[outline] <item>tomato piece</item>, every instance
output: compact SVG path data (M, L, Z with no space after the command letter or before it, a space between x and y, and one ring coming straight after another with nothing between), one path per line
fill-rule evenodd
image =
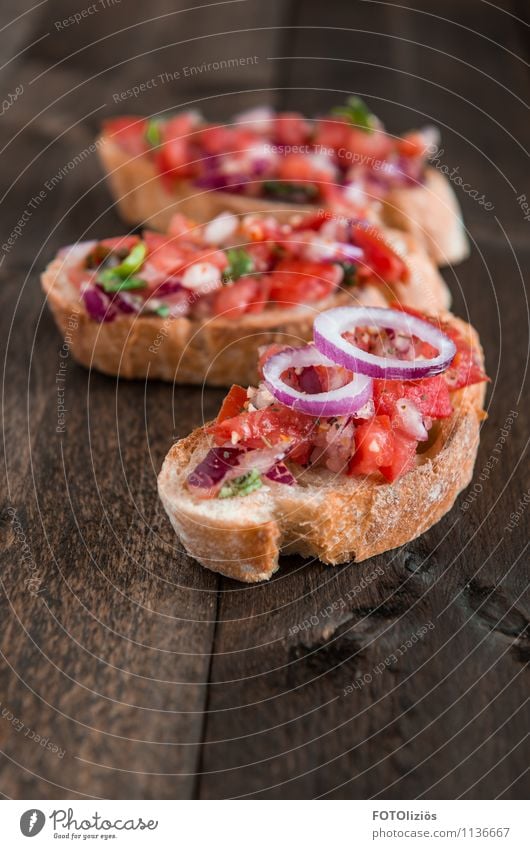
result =
M447 325L442 325L442 330L452 339L456 346L457 350L452 362L450 366L444 374L450 390L453 391L477 383L489 380L482 367L480 359L479 352L471 346L463 336L459 333L457 329Z
M325 222L333 219L334 213L330 210L326 210L322 209L317 213L312 213L305 215L296 223L290 225L292 232L306 231L308 230L319 231Z
M175 178L182 178L195 176L198 172L199 163L195 162L196 157L193 147L194 132L197 121L196 116L189 112L177 115L161 124L161 132L162 142L160 146L153 151L153 158L157 169L164 182L168 187L172 187Z
M423 416L439 419L451 416L453 409L447 384L442 374L436 376L413 381L406 381L379 379L374 380L373 397L377 413L393 417L396 411L396 403L400 398L405 398L413 402Z
M274 137L276 142L281 145L289 145L291 146L304 144L308 140L310 132L310 125L301 113L295 112L278 113L274 121Z
M355 433L355 451L348 468L348 475L369 475L377 471L382 467L387 467L393 463L395 438L390 419L388 415L379 415L357 426Z
M392 482L414 468L416 461L416 453L417 441L395 430L394 435L394 449L391 463L389 465L380 467L380 471L389 482Z
M348 150L353 154L353 158L348 157L347 161L352 164L359 163L369 167L376 161L385 160L392 151L393 143L384 131L377 130L370 132L357 128L350 128L346 142L344 146Z
M458 329L447 323L440 323L437 319L427 316L412 308L400 305L395 306L401 310L429 322L449 336L455 344L457 351L452 363L443 376L447 383L451 392L472 384L489 380L483 369L478 351L464 338Z
M247 400L247 390L236 384L234 384L225 398L216 419L216 423L220 423L226 419L232 418L241 413Z
M103 123L103 134L109 136L131 156L136 156L146 152L149 148L145 138L145 134L147 123L145 119L134 116L121 116L104 122Z
M408 133L396 141L396 149L401 156L408 158L422 158L426 155L429 146L421 132L417 131L413 131Z
M199 121L197 113L193 111L184 111L172 117L163 123L162 131L164 140L171 140L191 135L197 128Z
M263 379L263 367L264 365L270 357L284 350L286 346L278 343L273 343L260 349L258 364L258 373L261 379Z
M172 236L184 236L189 239L200 241L200 232L197 226L197 221L187 217L180 213L175 213L171 218L167 230L168 234Z
M295 259L284 259L277 265L275 270L269 275L270 293L270 299L286 307L299 304L317 301L330 295L342 281L343 271L339 265L331 263L304 261Z
M227 318L236 318L248 312L256 313L262 311L267 301L266 294L259 280L253 277L244 277L231 284L220 289L215 295L212 310L213 314Z
M172 187L175 179L194 176L197 172L198 168L198 163L192 162L193 156L186 139L176 139L171 141L166 142L154 151L153 156L155 165L159 174L163 179L166 186Z
M269 242L256 242L244 247L245 252L251 256L254 263L254 270L258 272L268 271L271 267L276 257L275 250L275 246Z
M238 443L250 448L257 448L276 444L286 439L291 439L298 443L307 437L315 425L315 419L285 407L273 405L262 410L250 411L214 424L211 429L216 444L221 445L232 440L232 435L236 434L238 438Z
M311 157L305 154L290 154L278 161L278 178L290 182L300 182L305 183L310 182L319 183L317 182L333 179L335 173L332 161L324 158Z
M211 125L202 129L198 135L198 140L202 148L211 155L217 155L227 153L234 151L234 129L223 125Z
M372 226L367 227L357 223L352 228L351 238L353 243L362 249L364 253L364 266L358 270L364 276L375 277L375 281L379 278L388 283L408 280L409 270L404 260L393 249L378 231Z
M140 237L133 235L123 235L125 236L112 237L101 240L100 244L113 251L117 250L130 252L133 247L140 241Z
M303 440L290 451L288 456L288 460L302 466L308 466L313 449L312 441L308 440Z
M326 148L331 148L336 151L347 147L351 128L347 123L342 121L338 118L336 119L326 118L318 121L316 126L315 137L315 143Z

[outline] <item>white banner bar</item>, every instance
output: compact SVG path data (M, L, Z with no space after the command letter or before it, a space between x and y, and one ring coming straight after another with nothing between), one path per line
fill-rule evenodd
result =
M528 830L524 822L524 801L385 801L377 802L357 800L333 801L165 801L147 800L111 801L35 801L3 801L0 809L2 822L1 845L9 849L21 846L35 848L77 844L124 847L166 847L190 846L235 849L269 849L273 846L342 846L360 849L393 846L409 849L441 849L445 847L489 847L521 849L528 845Z

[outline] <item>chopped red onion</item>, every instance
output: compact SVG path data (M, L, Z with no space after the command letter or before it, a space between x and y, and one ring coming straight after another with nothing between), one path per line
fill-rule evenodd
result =
M287 467L283 462L278 462L264 475L273 482L291 486L296 484L296 480Z
M115 307L111 302L109 297L102 291L98 288L89 286L82 291L82 299L89 316L95 321L100 323L113 321L117 315L117 311Z
M210 489L220 483L233 468L238 464L238 460L241 455L245 453L245 449L229 446L211 448L206 456L195 468L187 478L187 483L191 488Z

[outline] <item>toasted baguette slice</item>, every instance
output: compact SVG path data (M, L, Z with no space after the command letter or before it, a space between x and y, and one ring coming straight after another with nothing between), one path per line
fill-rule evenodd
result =
M312 339L312 326L316 314L324 309L345 304L360 303L372 306L387 306L391 299L422 310L437 312L448 308L450 293L439 273L421 250L415 250L414 240L399 231L387 231L388 239L404 257L409 267L410 280L387 289L372 285L363 286L353 293L340 292L315 304L291 308L269 308L258 314L251 314L237 320L219 317L199 320L185 317L161 318L156 316L124 315L109 323L98 323L89 316L79 298L79 294L64 271L63 261L57 257L46 269L42 276L42 285L57 324L63 335L67 335L72 354L77 361L86 367L126 378L152 378L184 383L228 386L234 383L249 385L256 381L257 350L259 346L274 343L300 345Z
M425 182L421 188L395 188L385 198L383 202L382 220L386 225L402 230L412 236L438 266L443 266L463 261L469 254L469 247L457 199L449 182L441 173L433 168L428 168Z
M185 485L187 476L204 456L211 445L211 439L201 428L173 446L165 459L158 480L159 494L175 531L187 552L207 568L240 581L255 582L269 579L279 567L279 553L297 554L333 565L350 561L358 562L404 544L422 534L450 510L459 492L470 482L479 442L479 425L482 418L485 384L477 384L453 393L454 414L436 424L435 438L426 452L417 456L417 467L390 485L377 475L356 478L335 474L325 469L304 470L292 465L290 470L298 476L298 484L293 487L272 483L247 496L223 499L193 499ZM478 345L476 334L468 325L454 319L455 324Z
M281 220L287 220L297 213L314 212L317 207L273 202L226 192L206 190L194 186L190 181L180 180L170 193L159 178L154 165L147 157L132 158L109 136L101 135L97 141L97 148L108 178L113 196L124 220L133 225L147 225L166 232L171 218L177 212L204 223L225 210L238 214L255 213L271 213ZM377 214L378 203L374 205L373 222L394 227L412 235L436 264L441 266L461 261L467 257L469 251L458 202L449 181L435 169L428 168L425 184L417 187L393 189L386 197L381 215Z

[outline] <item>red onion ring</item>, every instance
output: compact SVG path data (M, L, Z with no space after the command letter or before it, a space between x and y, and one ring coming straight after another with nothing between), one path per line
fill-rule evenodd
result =
M289 348L270 357L263 366L264 382L269 390L279 402L289 407L314 416L336 416L353 414L365 404L372 396L372 380L364 375L354 374L349 382L341 388L316 394L307 394L290 387L283 381L282 375L287 369L320 365L333 368L336 364L320 353L311 344L306 347L298 349Z
M444 371L450 364L456 354L456 347L448 336L430 323L408 313L388 308L368 307L338 307L319 314L314 323L314 342L317 349L325 356L349 370L376 378L409 380L432 376ZM368 353L342 337L342 333L360 327L390 328L418 338L430 344L438 350L438 355L433 358L409 361L391 357L383 357Z

